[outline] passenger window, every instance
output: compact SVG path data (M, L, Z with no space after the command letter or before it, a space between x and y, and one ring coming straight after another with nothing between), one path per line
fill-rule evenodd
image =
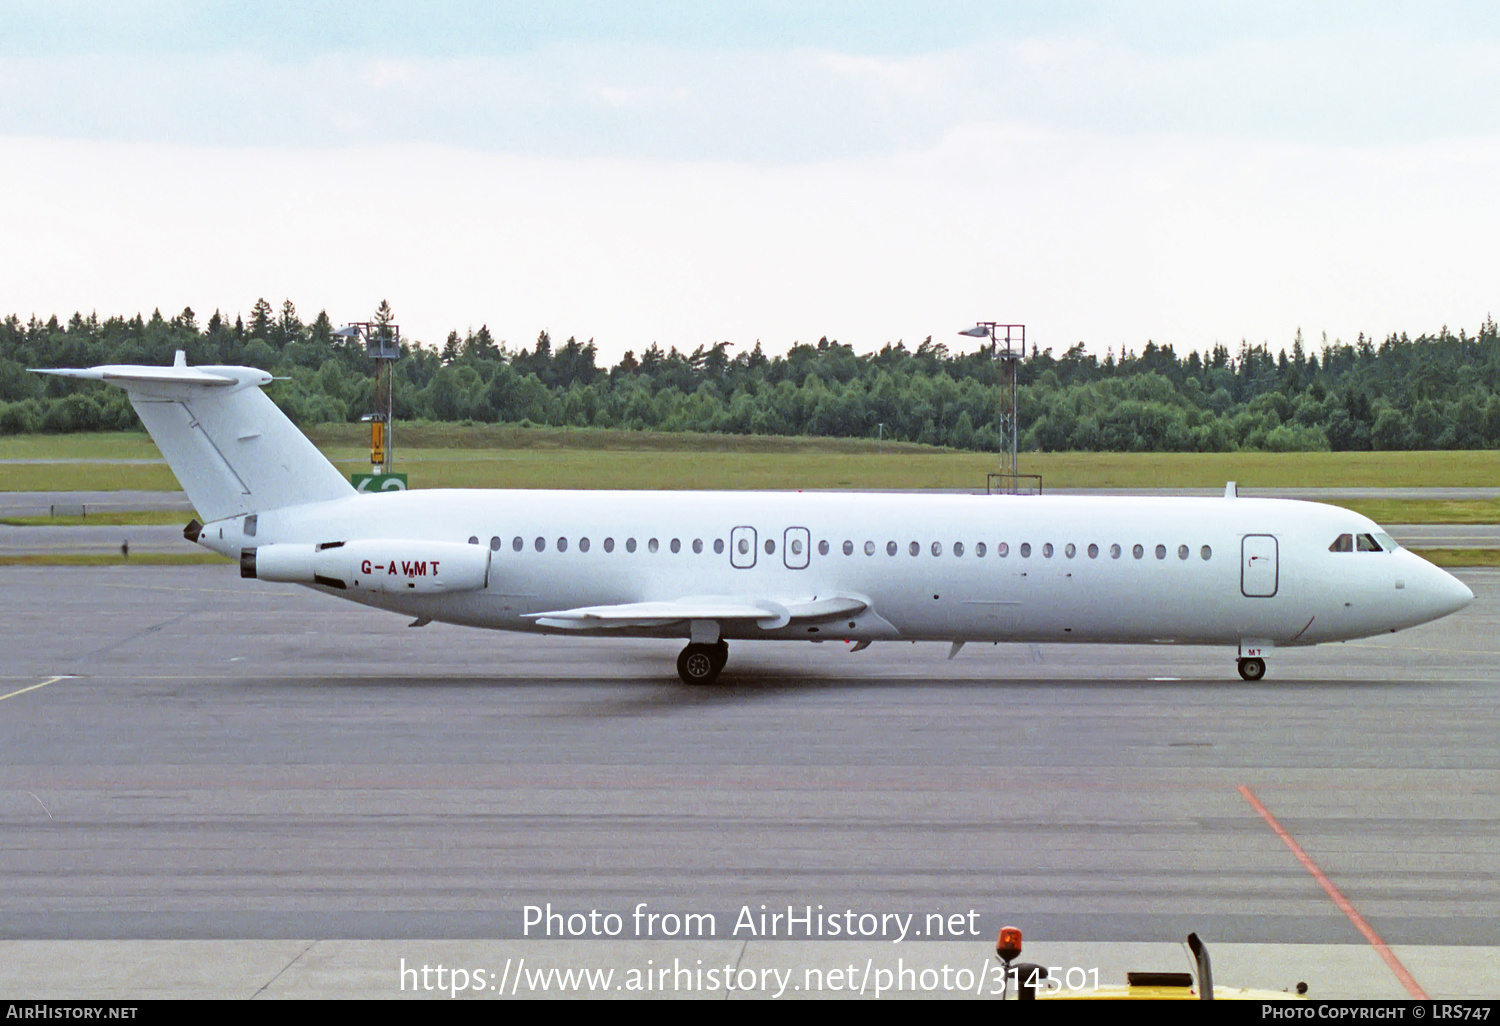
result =
M952 552L955 557L962 557L964 553L964 546L962 542L955 542L952 547Z
M1002 542L997 545L997 555L1002 558L1008 557L1010 548L1007 542Z
M921 550L921 544L915 541L909 542L909 554L914 557L919 555Z
M694 539L692 545L692 549L695 554L701 554L703 550L703 543L701 539Z
M1200 551L1201 560L1207 561L1211 559L1212 553L1211 547L1207 545L1203 545Z
M1378 552L1383 550L1377 542L1375 538L1369 534L1360 534L1357 539L1357 551L1366 552Z
M537 537L534 542L534 547L537 552L541 552L545 550L546 543L544 538L540 537Z
M1341 534L1329 547L1329 551L1334 552L1353 552L1353 538L1352 534Z
M491 550L498 552L500 549L502 544L501 540L497 535L489 540L489 546Z
M636 541L633 537L627 539L625 545L627 553L635 553L637 545Z
M872 541L867 541L864 545L864 552L866 556L874 556L876 549L876 544Z
M1113 559L1118 559L1121 557L1122 551L1121 547L1117 542L1110 545L1110 557Z
M986 556L987 550L986 544L983 542L978 542L975 546L975 553L976 557L982 558Z
M1132 549L1132 554L1134 558L1138 560L1143 558L1144 554L1144 547L1140 544L1135 544Z
M518 552L522 551L524 544L523 540L519 535L513 538L512 547L514 552Z
M1054 550L1052 543L1044 543L1043 550L1043 556L1050 559L1053 555Z
M1187 560L1189 556L1189 547L1184 544L1178 547L1177 553L1180 560Z
M793 539L790 544L790 550L792 555L800 556L802 553L802 543L800 539Z
M724 541L721 539L715 539L714 544L714 550L716 554L722 554L724 550Z
M1020 556L1024 558L1029 558L1031 554L1031 546L1029 542L1021 544L1019 551Z
M775 540L767 539L764 544L764 549L767 555L775 554Z
M895 556L898 548L897 543L893 541L889 541L886 547L886 550L889 556Z
M737 545L738 550L741 555L747 555L750 551L750 544L748 539L744 538L739 538Z
M820 556L828 556L830 549L829 542L825 540L820 540L818 547L818 552Z
M1165 545L1159 544L1155 548L1155 555L1158 560L1164 559L1166 555L1166 549Z
M659 542L655 537L648 540L647 546L650 553L656 553L659 548Z
M559 552L563 552L567 550L568 544L566 537L560 537L557 541L557 548Z
M1076 554L1076 547L1074 543L1068 543L1065 548L1065 556L1070 559L1074 558Z
M586 536L579 539L579 548L581 552L586 553L590 550L590 541Z
M475 545L479 544L479 540L477 536L471 536L468 540L468 544Z
M614 539L611 537L607 537L603 543L603 548L606 553L612 553L614 549Z
M934 557L939 557L942 553L942 547L941 543L936 541L931 544L931 552Z
M681 544L679 539L673 538L670 543L670 551L674 554L680 553Z
M843 543L842 550L844 555L849 556L853 554L854 548L853 541L847 540Z
M1087 550L1089 558L1094 559L1098 558L1099 550L1098 545L1094 543L1090 543Z

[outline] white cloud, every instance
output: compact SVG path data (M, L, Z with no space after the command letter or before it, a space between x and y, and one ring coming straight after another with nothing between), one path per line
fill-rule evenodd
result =
M66 315L75 309L129 314L143 308L246 311L257 296L293 299L306 317L325 306L336 321L361 319L388 297L408 334L438 344L449 329L485 324L514 346L529 345L539 329L596 339L609 359L654 342L688 348L719 339L776 350L826 334L868 350L893 339L962 341L948 334L977 319L1023 320L1043 346L1138 347L1149 337L1187 349L1248 339L1285 345L1299 325L1308 338L1476 325L1496 304L1500 260L1490 243L1500 226L1500 144L1485 141L1339 149L1275 143L1040 131L1022 126L980 126L957 131L923 152L767 167L711 162L517 157L426 145L316 150L226 149L0 139L0 233L13 243L0 250L0 311Z
M290 59L249 51L0 57L0 134L219 145L326 146L426 142L491 152L558 156L799 163L930 148L950 132L979 123L1027 124L1037 129L1124 135L1163 133L1365 146L1500 134L1500 63L1494 38L1412 37L1377 21L1287 34L1235 37L1159 52L1093 31L990 38L927 53L882 56L815 48L693 48L653 43L598 41L554 43L513 53L441 56L333 51Z
M258 295L355 320L389 297L410 333L435 344L450 329L485 323L513 345L529 344L539 329L596 338L609 357L656 342L688 348L718 339L779 349L826 333L866 349L991 318L1025 320L1043 345L1140 346L1148 337L1187 348L1248 339L1284 345L1299 325L1310 338L1477 324L1496 304L1500 145L1500 50L1491 31L1463 33L1366 17L1364 5L1322 21L1277 13L1275 31L1219 31L1192 5L1165 5L1127 33L1100 16L1022 31L947 32L943 45L866 53L819 29L777 46L764 26L754 46L701 46L672 33L543 35L531 46L311 48L286 55L272 44L152 50L100 46L0 61L0 313L134 312L145 307L246 310ZM1247 5L1239 19L1258 25L1262 5ZM1183 11L1199 29L1173 34Z

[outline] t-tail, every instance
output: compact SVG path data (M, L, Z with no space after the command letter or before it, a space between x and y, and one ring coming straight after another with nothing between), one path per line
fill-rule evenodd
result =
M353 487L260 389L273 379L267 371L241 366L188 366L183 351L178 351L173 366L109 365L83 369L39 369L37 373L101 381L124 388L136 412L201 517L207 521L309 503L345 498L354 493Z

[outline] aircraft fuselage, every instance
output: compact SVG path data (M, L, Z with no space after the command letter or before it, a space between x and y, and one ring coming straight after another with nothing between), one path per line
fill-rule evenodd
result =
M687 624L556 627L539 615L548 611L719 596L769 605L839 597L862 601L865 608L848 616L720 623L722 638L1224 644L1287 647L1363 637L1421 624L1467 605L1473 595L1451 576L1391 542L1372 521L1344 509L1310 502L1240 498L1148 498L818 493L426 490L367 495L258 513L251 538L240 516L208 524L199 542L226 555L275 544L389 543L390 574L423 555L411 542L471 543L489 553L484 585L467 591L412 594L322 588L365 603L420 618L487 628L538 632L685 637ZM1330 551L1335 539L1345 534L1379 536L1386 551Z

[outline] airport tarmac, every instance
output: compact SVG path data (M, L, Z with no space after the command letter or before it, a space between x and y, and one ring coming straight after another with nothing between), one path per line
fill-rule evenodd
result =
M403 619L289 586L242 581L233 567L0 568L0 995L15 998L222 995L433 996L401 989L400 961L499 971L522 957L535 968L730 964L739 968L871 967L951 964L979 972L1002 922L1025 930L1028 959L1120 976L1125 968L1186 969L1179 941L1194 930L1212 946L1218 984L1284 988L1300 980L1322 997L1500 997L1495 923L1500 920L1499 571L1461 571L1477 602L1438 624L1363 642L1275 652L1265 681L1240 682L1229 650L971 644L950 662L942 645L736 644L719 685L695 690L675 679L676 643L515 636L436 625L408 630ZM962 919L962 936L809 940L733 928L766 909ZM619 914L625 936L540 939L524 909L551 904L553 912ZM643 904L648 914L713 916L708 936L637 938L631 916ZM686 991L727 997L768 992L718 987Z

